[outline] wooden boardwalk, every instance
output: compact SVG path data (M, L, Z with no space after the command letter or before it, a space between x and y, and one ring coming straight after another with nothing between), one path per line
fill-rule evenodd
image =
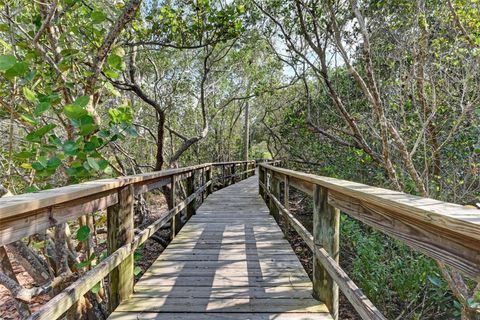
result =
M258 195L258 180L255 176L223 189L209 196L197 212L138 282L135 287L135 292L131 298L120 305L109 319L171 319L175 320L192 319L204 320L209 319L275 319L279 320L296 319L332 319L325 305L311 297L312 284L298 259L262 200Z

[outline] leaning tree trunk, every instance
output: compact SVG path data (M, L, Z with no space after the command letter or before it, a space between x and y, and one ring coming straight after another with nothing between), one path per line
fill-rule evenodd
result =
M15 288L18 288L19 284L14 272L13 268L11 264L6 251L4 247L0 247L0 265L1 269L0 276L0 284L4 285L10 291L12 296L16 302L16 307L17 311L23 320L30 315L30 310L27 303L18 298L18 292L16 292Z

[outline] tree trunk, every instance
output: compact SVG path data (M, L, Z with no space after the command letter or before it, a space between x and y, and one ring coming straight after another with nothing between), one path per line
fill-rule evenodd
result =
M18 281L16 277L6 251L4 247L0 247L0 267L4 274L13 281L18 284ZM17 311L22 319L26 318L30 315L30 311L27 303L24 302L18 299L15 299ZM16 293L10 290L13 297L16 298Z
M156 156L155 171L159 171L162 169L164 162L163 152L164 146L165 120L165 113L166 112L162 111L161 112L157 111L158 120L157 127L157 145Z
M249 151L249 103L247 100L245 107L245 115L243 144L243 160L248 161Z

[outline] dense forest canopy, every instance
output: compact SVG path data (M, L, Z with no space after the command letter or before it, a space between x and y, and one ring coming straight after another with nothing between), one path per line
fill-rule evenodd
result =
M54 0L38 1L4 0L0 2L0 176L0 195L21 194L106 177L114 177L207 162L249 159L283 159L288 167L471 206L480 200L480 2L476 0L327 0L243 0L225 1L201 0L153 1L129 0L107 1ZM352 276L387 316L414 319L454 318L475 319L480 308L480 286L472 279L467 279L455 270L414 253L393 240L346 219L341 230L354 253L350 257ZM56 241L70 236L69 226L57 227L50 241L54 251L61 247ZM66 272L82 272L87 266L73 270L66 261L53 269L54 277ZM20 246L39 259L39 249L21 243L7 250L18 253ZM88 250L81 248L71 256L83 261ZM37 285L47 279L36 278Z

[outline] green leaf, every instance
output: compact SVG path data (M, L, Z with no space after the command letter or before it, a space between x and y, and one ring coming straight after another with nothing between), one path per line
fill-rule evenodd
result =
M90 152L96 149L97 147L95 143L91 142L86 142L88 143L85 143L84 147L84 151L89 152Z
M110 69L105 69L107 70L104 70L105 75L113 79L117 79L119 76L116 72Z
M20 117L27 122L31 124L37 125L36 124L38 123L36 119L34 119L31 115L25 114L20 114Z
M1 24L0 25L0 32L6 32L10 30L10 26L7 24L3 23Z
M51 158L50 158L47 163L47 169L52 170L56 170L61 164L62 163L59 157L55 156Z
M85 124L80 126L80 135L85 136L86 136L92 133L98 128L97 125L93 124Z
M96 171L100 171L101 169L101 168L96 159L91 157L87 157L87 162L90 167Z
M136 137L138 136L138 132L137 131L133 126L128 126L130 127L125 128L125 132L129 134L131 136Z
M67 141L63 144L62 148L66 154L70 155L74 155L79 148L79 146L73 141Z
M128 124L132 122L133 120L133 115L134 117L133 110L128 106L120 106L122 107L114 108L110 108L108 111L110 117L112 122L116 124L122 123L126 123Z
M440 287L442 284L441 280L438 277L434 276L428 276L428 280L434 285L438 287Z
M104 171L108 166L109 165L108 161L105 160L105 159L101 159L97 162L100 168L100 170Z
M138 261L142 259L143 256L141 251L137 250L134 253L134 261Z
M23 87L23 93L26 99L34 104L37 100L35 93L28 88L27 87Z
M88 96L81 96L77 98L73 104L80 107L85 108L88 104L90 100L90 97Z
M96 10L91 13L91 18L93 23L96 24L103 22L106 18L106 15L101 11Z
M118 70L122 70L122 62L123 62L121 57L115 54L111 54L107 59L108 64L113 68Z
M42 137L47 133L55 128L57 126L54 124L48 124L34 131L29 133L26 137L27 142L28 141L35 142L39 142Z
M64 57L66 57L74 55L78 53L80 51L76 49L65 49L61 51L61 55Z
M77 240L80 241L85 241L87 240L90 233L90 228L87 226L82 226L78 229L77 234Z
M112 53L113 53L121 57L124 57L125 55L125 51L123 47L122 46L118 46L112 49Z
M33 152L27 151L24 151L17 153L13 156L17 159L27 159L35 155Z
M47 158L44 156L40 156L36 159L39 160L37 161L41 163L43 167L46 167L47 165Z
M40 171L44 169L45 167L39 162L36 162L32 163L32 168L37 171Z
M89 124L93 124L95 123L94 118L90 115L86 115L88 116L85 116L79 119L79 121L80 125Z
M42 114L47 110L48 110L50 106L50 102L40 102L36 107L34 112L37 116Z
M108 256L108 255L107 251L105 251L101 254L100 258L100 262L101 261L105 260ZM106 239L102 239L101 241L105 241L106 242L102 242L104 243L107 242L104 240ZM99 243L100 245L100 242Z
M78 105L72 105L66 105L63 110L63 113L70 119L78 119L84 116L88 115L88 112L82 107Z
M104 85L105 88L113 95L119 97L121 97L121 93L117 90L114 87L110 82L106 82Z
M6 69L5 75L7 78L12 79L15 77L19 77L23 76L28 73L29 69L27 64L23 62L16 62L12 67L7 70Z
M37 188L39 187L32 186L30 186L26 188L25 191L27 193L31 193L41 191Z
M0 55L0 71L4 71L9 69L13 67L17 61L14 55Z
M135 266L134 270L133 272L135 276L139 275L142 271L142 270L139 266Z
M108 168L107 166L103 172L108 175L112 175L113 174L113 170L112 167L108 166Z
M93 294L97 294L100 290L101 286L101 283L99 282L96 284L94 284L96 285L92 287L91 291Z

